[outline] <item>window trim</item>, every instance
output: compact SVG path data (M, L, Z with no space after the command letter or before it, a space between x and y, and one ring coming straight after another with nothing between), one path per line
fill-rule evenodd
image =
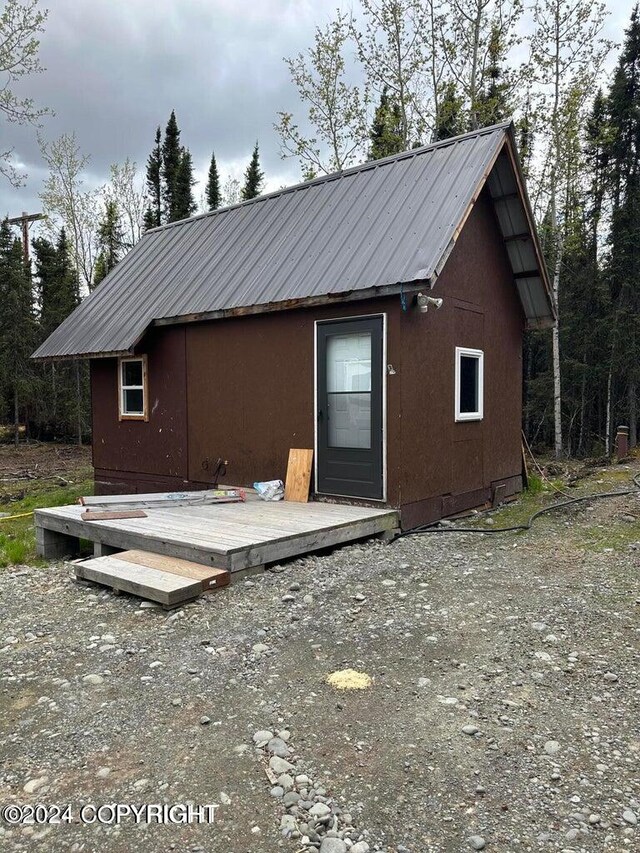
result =
M147 358L146 354L135 356L122 357L118 359L118 412L120 421L126 421L130 420L147 422L149 420L148 413L148 375ZM124 411L124 390L131 388L139 389L141 387L143 394L143 411L140 413L130 413ZM142 386L123 386L123 368L125 364L132 362L142 362Z
M482 350L465 347L455 347L455 422L476 421L482 421L484 416L484 351ZM460 403L461 359L463 356L476 358L478 362L478 384L477 393L478 407L475 412L460 412Z

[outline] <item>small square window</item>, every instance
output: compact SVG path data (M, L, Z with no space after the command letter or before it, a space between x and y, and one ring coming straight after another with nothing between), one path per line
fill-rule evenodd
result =
M121 359L119 363L119 413L120 419L132 419L147 420L146 357Z
M455 421L481 420L483 416L483 364L484 356L483 351L479 350L456 347L455 354Z

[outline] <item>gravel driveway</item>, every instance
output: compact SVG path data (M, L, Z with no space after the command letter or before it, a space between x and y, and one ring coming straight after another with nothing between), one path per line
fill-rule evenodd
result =
M276 850L441 852L448 851L634 851L640 849L640 554L640 500L634 496L579 506L539 521L532 533L489 536L449 534L408 537L389 545L374 541L295 561L205 597L173 613L73 581L68 564L8 571L0 577L0 803L71 804L72 823L0 828L0 844L6 851L205 851L209 853L269 853ZM125 820L119 825L78 822L82 804L217 803L214 823L158 825ZM325 682L328 673L350 667L373 677L370 689L339 693ZM586 545L593 528L626 531L623 545L596 548Z

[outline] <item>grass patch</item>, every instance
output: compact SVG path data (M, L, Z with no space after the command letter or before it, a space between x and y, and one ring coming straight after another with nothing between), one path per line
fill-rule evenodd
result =
M528 478L528 483L527 487L526 492L531 495L535 495L539 494L544 491L545 485L545 481L538 475L531 473Z
M629 546L640 541L640 524L636 523L615 522L604 525L596 525L580 530L580 544L587 550L595 552L602 552L606 550L627 550Z
M490 514L493 523L490 528L506 528L526 524L534 513L542 509L568 500L606 492L623 491L634 488L632 477L636 470L620 465L597 469L570 485L564 483L560 480L546 480L534 473L530 474L528 488L520 494L517 500L498 509ZM560 508L534 522L534 526L560 522L564 525L570 520L567 532L576 548L598 552L608 549L625 550L632 544L640 541L640 524L620 520L614 516L605 523L589 523L590 517L583 509L589 504L585 501L566 508ZM481 529L490 527L481 516L472 524ZM594 500L594 506L609 504L609 499Z
M525 524L534 513L543 508L564 499L557 490L561 485L555 482L549 483L533 473L529 478L529 487L520 494L517 500L503 506L489 515L495 523L491 526L498 528L515 526ZM484 527L482 519L478 519L478 526Z
M36 509L75 503L79 497L93 493L93 481L88 470L82 470L83 479L67 486L60 486L48 481L29 481L22 490L26 494L20 499L0 503L0 513L8 512L11 516L29 513ZM30 513L28 516L14 519L0 519L0 568L21 564L42 565L46 562L37 557L35 546L35 532L33 517Z

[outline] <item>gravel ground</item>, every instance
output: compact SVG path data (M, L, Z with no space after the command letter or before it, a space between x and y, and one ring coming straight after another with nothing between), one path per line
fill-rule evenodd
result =
M632 851L640 849L640 537L640 500L633 496L585 505L539 521L532 533L489 536L450 534L407 537L389 545L374 541L294 561L205 597L172 613L74 581L68 564L6 571L0 581L0 803L72 804L72 823L53 826L0 827L0 845L7 851L33 850L262 853L319 849L324 853L459 851ZM125 821L118 826L79 823L78 812L84 803L178 803L219 804L213 824L159 825ZM339 693L325 682L328 673L349 667L372 676L370 689ZM627 533L614 547L584 547L594 527Z

